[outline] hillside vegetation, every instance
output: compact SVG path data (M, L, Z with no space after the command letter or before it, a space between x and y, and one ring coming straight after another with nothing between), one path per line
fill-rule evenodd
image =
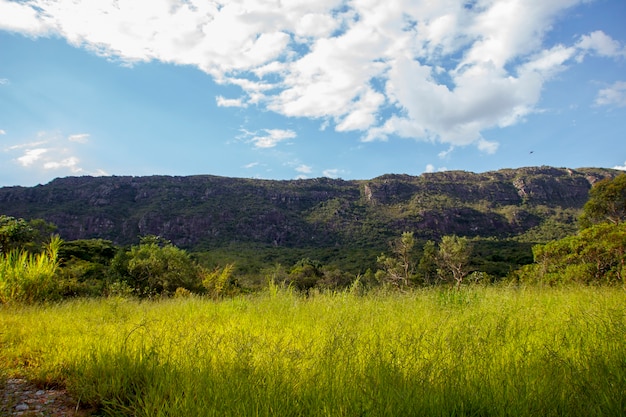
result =
M367 289L388 284L399 288L440 284L489 283L504 279L558 281L564 276L560 271L566 264L568 280L598 282L603 279L622 282L622 226L601 229L603 211L620 203L625 186L616 171L587 169L576 171L543 167L478 174L448 172L416 177L389 175L365 182L322 179L306 181L274 181L240 180L211 177L71 178L56 180L49 185L25 189L3 189L3 199L33 215L38 213L46 218L26 220L5 215L0 216L0 250L6 255L3 268L10 272L26 251L33 252L56 227L61 236L75 235L74 220L54 226L48 219L81 219L87 226L78 228L79 236L88 237L90 220L106 214L108 227L92 237L58 243L50 273L57 276L38 296L39 300L70 296L130 293L146 297L174 294L178 289L220 297L260 289L271 279L303 291L340 289L357 283ZM224 217L215 226L229 232L215 232L215 241L188 251L164 236L194 225L193 219L210 223L213 216ZM141 227L147 215L160 219L153 227L166 235L141 235L139 244L119 245L126 235L114 231L130 229L134 218ZM4 300L15 299L26 284L7 272L0 289ZM264 240L269 227L291 237L271 244ZM578 216L584 212L581 218L588 230L575 237ZM208 231L200 227L187 240L198 239ZM577 255L568 260L558 253L568 254L573 250ZM297 239L306 229L311 236ZM184 208L187 217L176 217ZM549 245L532 248L537 242ZM167 188L176 184L176 191ZM619 219L623 212L613 214Z
M100 238L122 245L138 243L138 236L152 235L161 236L179 247L191 250L209 249L232 244L257 247L270 246L284 248L359 247L386 247L388 240L406 231L413 231L418 239L429 239L449 235L508 238L527 235L530 240L559 237L572 229L574 221L585 202L592 184L601 179L615 176L619 171L603 169L564 169L539 167L504 170L479 174L454 171L426 174L420 176L386 175L371 180L351 181L325 178L285 181L228 178L211 176L167 177L74 177L57 179L47 184L34 187L0 187L0 213L18 218L43 220L56 225L63 240Z

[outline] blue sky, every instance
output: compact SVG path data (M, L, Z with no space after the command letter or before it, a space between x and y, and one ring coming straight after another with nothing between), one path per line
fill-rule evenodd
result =
M527 166L626 168L626 2L622 0L385 0L228 0L0 0L0 186L44 184L57 177L88 175L212 175L274 179L327 177L364 180L388 173L418 174L442 170L486 171Z

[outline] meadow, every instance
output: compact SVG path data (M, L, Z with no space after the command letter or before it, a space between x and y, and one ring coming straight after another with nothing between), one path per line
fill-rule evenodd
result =
M511 287L503 286L417 289L404 293L379 291L361 295L354 291L319 293L306 297L276 285L261 293L216 301L196 296L149 301L120 298L79 299L39 305L0 305L0 380L17 374L47 385L64 384L82 404L95 406L101 416L626 416L626 294L623 288L574 286L563 288Z

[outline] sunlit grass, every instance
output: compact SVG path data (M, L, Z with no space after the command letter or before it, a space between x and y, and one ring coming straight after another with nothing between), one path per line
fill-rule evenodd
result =
M324 294L304 299L281 289L260 295L217 302L196 298L143 302L120 299L78 300L55 305L23 307L0 307L0 359L5 366L5 375L18 374L43 381L64 383L82 402L97 405L105 415L162 416L237 416L260 415L301 416L405 416L414 415L573 416L626 415L626 292L618 288L522 289L494 288L470 288L458 292L435 289L402 294L355 296L346 293Z

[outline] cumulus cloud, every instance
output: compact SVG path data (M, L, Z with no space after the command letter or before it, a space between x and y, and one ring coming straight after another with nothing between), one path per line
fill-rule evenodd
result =
M0 0L0 29L14 32L18 32L33 36L42 35L46 34L49 28L46 17L38 11L35 4L23 4L5 0Z
M618 41L614 40L603 32L601 31L595 31L589 34L581 36L577 46L582 49L587 51L591 51L601 56L610 57L626 56L626 48L621 45Z
M39 160L41 160L45 154L49 151L49 149L43 148L37 148L33 149L27 149L23 155L17 158L17 162L24 167L28 167L32 165Z
M487 142L480 133L486 129L518 124L535 111L546 81L590 54L610 58L626 56L625 47L602 31L581 34L568 44L547 44L546 35L563 12L588 0L483 0L471 3L466 0L390 0L386 1L352 0L282 1L236 0L220 3L195 0L102 0L97 2L69 0L0 0L0 28L33 36L53 34L66 38L71 44L126 63L154 61L194 66L211 75L217 83L240 87L242 98L215 97L219 107L241 107L254 104L285 116L318 118L324 127L328 122L336 130L362 132L363 141L382 140L395 136L438 142L454 146L473 145L490 154L496 151L497 143ZM252 140L256 147L267 148L296 135L289 131L268 131Z
M308 174L312 173L312 167L304 164L301 164L295 168L296 171L303 174Z
M295 132L291 130L273 129L263 129L264 134L258 135L254 135L250 140L251 144L252 142L256 148L270 148L274 147L279 143L291 139L295 138L297 136Z
M599 91L595 100L595 104L598 106L609 106L626 107L626 82L622 81L619 81L606 88Z
M614 168L614 169L626 171L626 162L625 160L624 165L618 166L620 165L612 167Z
M0 135L6 135L6 131L2 129L0 129Z
M446 167L442 167L436 168L435 165L431 164L427 164L424 171L426 173L442 172L447 171L447 168Z
M79 173L84 170L78 166L79 159L75 157L70 157L57 161L48 161L43 164L44 169L51 170L63 168L67 168L73 173Z
M78 147L87 142L90 135L86 133L73 134L66 137L56 132L50 132L42 131L37 134L35 140L15 144L7 147L3 151L9 154L16 154L13 160L19 167L33 171L54 171L56 175L71 175L78 174L101 175L106 175L105 171L101 169L95 169L89 170L81 165L81 161L79 157L80 151Z
M6 78L0 78L0 85L7 85L9 84L9 80Z
M340 175L343 171L339 169L327 169L322 172L322 173L324 177L332 178L334 179L339 178Z

